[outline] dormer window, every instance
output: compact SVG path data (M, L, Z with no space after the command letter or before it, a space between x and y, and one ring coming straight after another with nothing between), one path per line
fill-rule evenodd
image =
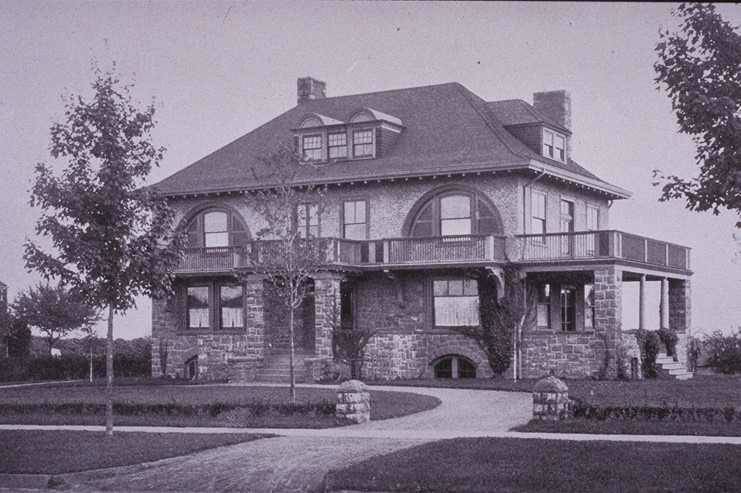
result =
M369 129L364 130L357 130L353 131L353 157L371 157L374 153L373 130Z
M322 135L305 135L302 140L303 158L306 160L322 160Z
M329 159L335 159L346 158L348 154L347 143L347 135L344 131L340 133L328 133L328 153Z
M566 162L565 137L563 135L545 128L543 130L543 147L542 152L545 157L563 162Z

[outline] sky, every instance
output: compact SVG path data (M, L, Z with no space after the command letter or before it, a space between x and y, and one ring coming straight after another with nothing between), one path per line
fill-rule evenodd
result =
M523 3L371 3L123 1L82 2L74 1L34 2L5 0L0 7L0 210L0 280L9 285L9 299L40 279L23 267L22 244L32 233L38 213L27 204L34 163L49 160L49 126L63 117L63 93L88 93L93 59L104 67L115 61L124 80L135 83L134 95L143 105L155 99L158 123L153 142L169 149L160 167L152 172L149 182L156 182L291 108L296 102L296 78L308 75L326 81L328 96L342 95L457 81L487 100L518 98L531 101L533 92L566 88L572 97L573 157L603 179L634 192L631 199L615 202L610 213L611 227L692 247L692 323L695 334L741 326L741 236L732 213L700 214L685 210L681 201L658 203L659 190L651 185L653 168L689 177L697 171L691 137L679 134L668 96L655 88L653 67L659 28L676 26L671 4ZM116 320L116 337L132 338L151 333L151 303L141 298L137 308ZM718 5L718 10L735 25L741 24L741 9L733 5ZM649 325L658 319L657 286L649 286ZM624 297L629 307L637 295L634 285L626 285ZM634 309L626 309L624 327L634 326L637 316Z

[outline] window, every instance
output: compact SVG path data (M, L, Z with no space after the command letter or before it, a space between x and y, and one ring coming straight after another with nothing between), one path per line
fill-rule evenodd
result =
M586 229L591 231L599 230L599 208L593 205L587 204L586 209Z
M566 139L563 135L544 128L543 130L542 139L543 144L542 153L545 157L563 162L566 162Z
M594 291L594 284L584 284L584 305L585 309L584 320L584 325L585 329L594 329L595 312Z
M210 313L209 286L193 286L187 288L187 327L191 329L206 328L210 328Z
M328 136L328 155L330 159L338 159L347 157L347 134L343 132L344 133L330 133Z
M476 378L476 366L467 358L460 356L451 355L440 358L433 365L435 378L451 378L455 379L460 378Z
M574 203L568 200L562 199L560 203L560 231L563 233L573 233L574 229ZM570 234L561 236L561 255L572 255L574 237Z
M531 234L546 234L546 194L544 193L533 190L531 194L532 209L531 228Z
M192 218L186 228L188 240L188 246L192 248L209 248L245 245L249 240L249 233L244 223L236 212L222 209L208 209Z
M550 299L551 285L546 283L538 285L536 289L537 293L537 327L550 328Z
M575 306L576 294L576 290L574 287L566 286L562 286L560 293L561 311L561 330L565 332L574 332L576 328L575 323L575 318L576 310Z
M342 234L343 238L358 240L362 240L367 239L367 202L364 200L357 200L355 201L345 201L343 205L343 229Z
M319 237L319 229L320 225L318 207L316 204L302 204L298 207L297 216L297 224L299 231L301 238Z
M479 326L479 302L477 281L473 279L443 279L433 281L433 300L435 325L443 327L458 326Z
M223 285L219 287L220 311L220 329L235 329L244 327L243 320L243 293L242 286L238 285Z
M480 235L494 234L501 231L501 221L493 208L489 206L482 196L474 192L463 192L453 193L447 192L430 198L420 206L415 206L416 214L408 227L408 235L414 237L426 237L475 234Z
M440 232L441 236L463 235L470 235L472 219L471 216L471 202L470 197L463 195L451 195L440 198Z
M322 160L322 139L321 135L308 135L303 137L302 142L303 158L307 160Z
M374 151L373 140L373 130L357 130L353 132L353 157L364 157L373 156Z
M226 213L221 211L204 213L204 247L223 247L229 245L228 217Z

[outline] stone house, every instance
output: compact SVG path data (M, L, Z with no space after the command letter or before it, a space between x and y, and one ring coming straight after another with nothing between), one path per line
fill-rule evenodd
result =
M333 324L376 332L367 347L364 377L377 379L491 377L488 361L475 342L459 334L455 327L479 324L480 283L491 282L503 292L503 266L513 265L537 291L537 314L521 336L519 368L523 377L540 377L552 370L565 377L587 377L604 370L615 376L618 362L635 371L638 351L634 336L622 326L623 283L640 282L640 328L646 328L645 286L651 281L661 284L661 324L682 336L690 325L690 253L687 247L610 229L609 214L614 201L630 198L630 192L602 180L575 161L571 151L571 99L564 90L535 93L531 104L522 100L486 101L456 83L326 98L324 82L308 77L298 80L298 105L155 185L177 211L178 226L188 231L190 244L177 271L176 292L170 299L153 300L153 377L164 373L192 378L269 379L286 375L286 314L274 301L263 277L251 274L242 254L266 223L254 210L255 191L271 185L258 179L261 159L283 142L292 140L303 157L318 164L303 180L328 185L330 203L319 218L308 203L296 225L330 244L326 267L313 277L313 290L297 314L298 366L311 370L332 357L331 332Z

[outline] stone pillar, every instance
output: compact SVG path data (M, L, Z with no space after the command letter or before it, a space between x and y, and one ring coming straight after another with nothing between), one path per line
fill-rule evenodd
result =
M667 278L661 278L660 309L660 321L659 328L665 329L668 328L668 315L667 317L668 303L667 299L668 297L668 282Z
M613 265L596 268L594 274L594 293L595 315L594 325L595 333L604 337L607 345L606 350L611 351L612 356L607 373L608 379L617 377L616 353L617 345L621 340L622 322L622 271Z
M339 329L341 322L341 308L340 285L342 278L341 274L331 273L321 273L313 276L314 284L315 319L315 356L322 358L333 358L332 343L332 333L335 326Z
M639 317L638 326L639 330L646 330L645 315L646 310L645 308L646 300L646 296L645 292L646 288L646 275L640 275L639 294Z
M690 328L691 320L691 289L690 280L670 279L668 289L668 316L669 328L676 332L685 332Z
M553 375L547 377L536 382L533 389L533 419L555 421L569 418L570 410L568 392L568 387L564 382Z
M245 322L246 350L247 354L255 359L263 359L265 352L265 291L266 275L247 275L244 284Z
M371 409L370 396L367 386L359 380L348 380L339 386L337 392L337 401L335 414L336 418L339 423L363 423L370 420L370 411Z

